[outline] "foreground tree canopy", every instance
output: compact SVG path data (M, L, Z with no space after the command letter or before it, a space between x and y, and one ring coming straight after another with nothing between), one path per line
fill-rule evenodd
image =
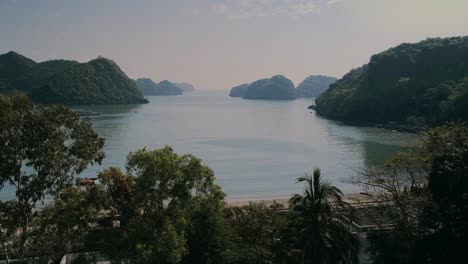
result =
M419 142L399 154L382 167L366 169L357 176L354 182L364 186L376 194L381 202L381 210L374 210L374 214L368 214L367 217L378 225L383 224L378 221L384 219L393 224L393 228L369 233L368 237L371 245L368 250L374 263L455 263L465 258L465 246L468 240L468 129L464 123L449 123L422 133Z
M315 169L312 175L307 174L296 181L306 183L306 189L302 195L296 194L290 199L291 209L297 215L296 222L302 240L304 245L304 259L303 263L358 263L358 256L360 248L358 238L349 232L345 225L337 217L336 211L332 207L344 207L348 206L342 199L343 193L337 188L322 181L320 169Z
M31 104L26 96L21 95L12 97L0 96L0 181L2 189L6 184L14 187L16 199L0 204L6 215L2 222L3 250L13 244L16 249L16 257L23 260L28 253L26 246L29 242L29 232L34 214L34 209L39 202L43 202L46 196L54 197L58 195L63 188L72 183L75 174L82 172L89 164L100 163L104 156L103 148L104 140L95 133L89 121L81 119L73 112L61 106L44 107Z
M118 168L108 168L99 173L98 178L101 184L85 185L88 194L93 194L97 203L91 208L82 202L85 198L75 201L89 213L85 219L100 226L100 228L89 228L81 242L85 244L77 251L100 251L116 262L125 261L133 263L221 263L221 255L224 249L224 221L222 213L224 206L224 194L215 182L213 171L201 163L201 160L191 155L177 155L169 146L154 150L141 149L128 154L127 171L123 172ZM96 218L91 214L95 208L101 208L100 217ZM75 227L80 223L74 222ZM64 204L59 200L59 204Z

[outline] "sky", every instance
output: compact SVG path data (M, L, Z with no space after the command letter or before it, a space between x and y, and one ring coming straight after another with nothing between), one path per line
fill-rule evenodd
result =
M468 0L164 0L0 0L0 53L15 51L38 62L53 59L68 59L86 62L101 55L113 60L132 78L149 77L156 81L166 80L191 82L199 90L211 89L228 90L233 86L280 74L290 78L296 85L309 75L323 74L340 77L350 70L368 62L371 55L405 42L416 42L432 37L444 37L468 35Z

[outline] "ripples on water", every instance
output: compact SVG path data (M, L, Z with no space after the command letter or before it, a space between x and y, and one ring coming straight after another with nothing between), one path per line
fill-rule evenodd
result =
M85 171L82 176L94 176L98 170L110 166L119 166L124 168L127 153L143 147L154 149L170 144L178 154L191 153L203 159L204 163L213 169L217 178L217 182L227 194L229 200L238 200L268 198L285 198L296 192L300 192L303 186L295 184L295 179L310 171L314 167L321 167L323 177L347 193L359 191L358 187L343 182L353 174L354 169L366 164L375 164L383 161L399 150L403 144L407 144L414 139L413 135L374 128L348 126L318 117L307 109L311 99L300 99L293 101L269 101L247 100L228 97L227 92L196 92L180 96L147 97L152 103L144 105L121 105L74 107L81 109L102 112L101 116L92 117L92 121L97 132L106 139L106 158L101 166L96 166ZM13 195L4 189L1 196L5 197Z

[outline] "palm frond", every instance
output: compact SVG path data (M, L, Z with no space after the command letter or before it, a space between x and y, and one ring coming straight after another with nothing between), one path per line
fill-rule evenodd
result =
M306 187L303 193L294 195L289 199L290 208L299 214L301 227L302 239L305 243L305 247L313 245L314 251L309 248L304 250L310 252L320 252L314 257L332 263L338 262L345 263L357 263L357 258L359 250L359 241L345 226L341 221L336 218L334 206L346 207L347 204L343 201L343 194L340 189L326 182L322 181L321 176L321 172L319 168L314 168L313 173L297 178L297 183L305 183ZM325 253L326 256L320 255Z

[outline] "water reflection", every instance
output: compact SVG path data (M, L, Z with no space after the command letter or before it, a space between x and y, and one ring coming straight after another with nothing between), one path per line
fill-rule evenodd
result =
M127 114L132 112L136 113L138 109L140 109L145 105L139 104L118 104L116 105L105 105L75 106L69 107L73 110L90 111L102 113L104 116L108 115L112 115ZM96 116L95 118L99 117L100 116Z
M181 96L150 97L151 104L137 105L82 106L73 108L103 113L91 118L95 129L106 141L105 149L106 157L101 166L95 166L85 171L82 176L94 176L98 171L110 166L124 167L127 154L140 148L147 147L152 150L170 144L178 154L191 153L203 159L204 163L214 170L219 183L230 199L241 199L279 197L286 197L301 190L301 186L294 184L296 178L316 167L321 167L325 179L339 187L346 193L358 191L357 187L343 182L360 166L383 162L401 148L405 144L414 139L412 135L373 128L347 126L337 122L324 119L310 113L306 108L311 102L307 99L283 102L246 100L228 97L225 92L196 92Z

